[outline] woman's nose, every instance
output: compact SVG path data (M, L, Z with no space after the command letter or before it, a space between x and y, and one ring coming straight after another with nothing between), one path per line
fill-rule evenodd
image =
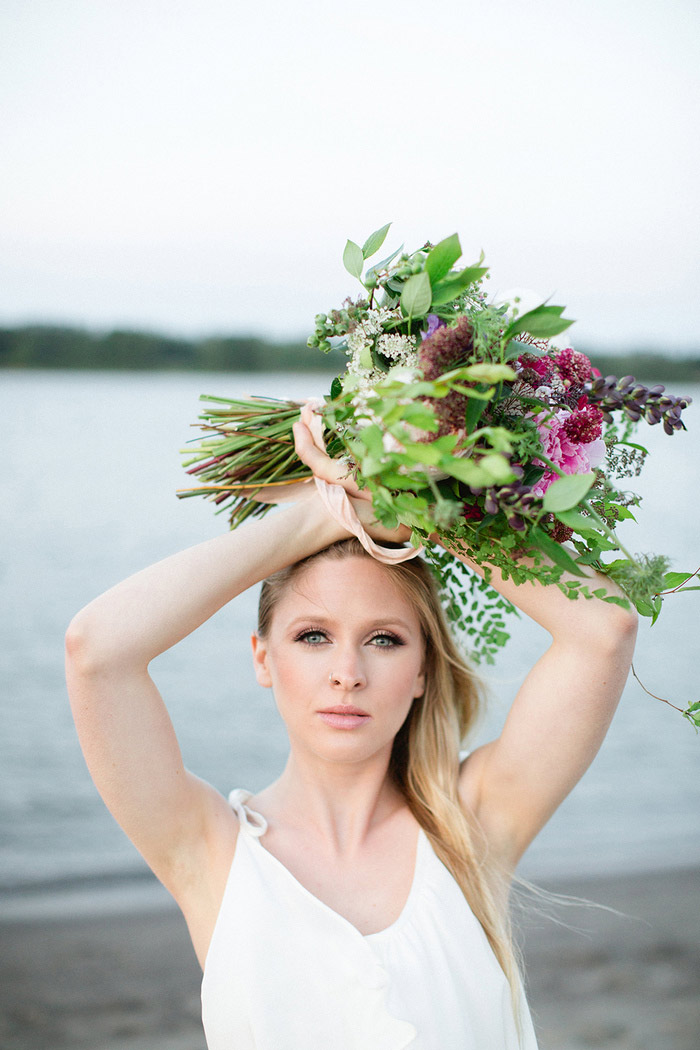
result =
M366 683L366 679L361 668L357 666L341 668L331 672L329 676L329 682L332 688L342 691L352 691L362 688Z

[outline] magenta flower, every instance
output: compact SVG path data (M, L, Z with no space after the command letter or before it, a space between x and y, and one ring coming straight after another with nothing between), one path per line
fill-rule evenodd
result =
M535 418L536 424L545 455L565 474L570 475L588 473L600 464L604 458L606 449L604 441L599 437L592 441L584 442L573 440L566 428L573 414L563 409L548 418L544 412ZM542 477L532 488L533 494L542 497L559 475L547 468Z

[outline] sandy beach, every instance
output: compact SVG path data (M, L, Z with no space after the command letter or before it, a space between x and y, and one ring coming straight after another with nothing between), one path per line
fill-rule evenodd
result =
M154 888L135 896L117 886L111 896L91 897L83 890L80 908L67 897L62 906L30 901L0 908L0 1047L8 1050L206 1050L199 1017L199 970L180 915ZM545 907L558 921L531 911L521 924L530 1003L542 1050L699 1050L700 1038L700 870L685 870L606 877L548 885L544 888L588 899L618 912L582 906Z

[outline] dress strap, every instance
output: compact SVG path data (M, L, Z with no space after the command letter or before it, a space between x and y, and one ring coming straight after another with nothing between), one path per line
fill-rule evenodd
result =
M268 830L268 823L261 814L247 807L245 803L252 793L239 787L230 792L228 800L239 820L241 827L252 836L258 838Z

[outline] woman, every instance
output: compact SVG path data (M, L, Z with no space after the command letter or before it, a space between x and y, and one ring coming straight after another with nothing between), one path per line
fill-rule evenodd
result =
M314 1050L331 1046L345 1050L512 1050L536 1046L509 939L506 911L507 883L524 851L591 762L610 722L630 666L636 626L633 614L598 600L570 602L557 588L493 580L500 592L552 634L552 644L523 682L499 738L479 748L459 764L458 747L476 711L477 688L444 629L426 568L416 561L389 567L369 557L316 493L303 502L160 562L113 588L77 615L67 635L67 675L74 716L91 775L110 810L182 909L203 973L203 1015L209 1050ZM259 684L272 689L290 738L290 756L280 779L254 797L239 788L228 801L184 768L169 716L148 672L148 662L189 634L239 593L264 579L259 627L251 642ZM371 506L313 441L304 423L295 427L298 453L320 479L346 489L355 511L375 541L405 540L373 524ZM596 585L619 594L608 578L595 578Z

